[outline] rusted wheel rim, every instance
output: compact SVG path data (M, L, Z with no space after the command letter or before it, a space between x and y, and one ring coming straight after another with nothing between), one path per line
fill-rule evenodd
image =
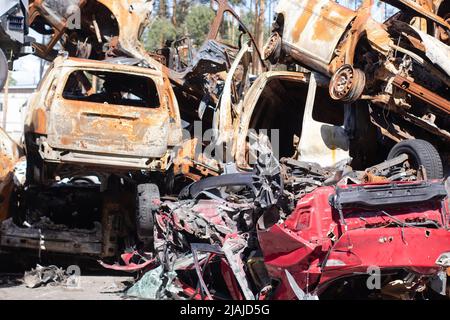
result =
M353 102L360 98L365 86L365 76L363 72L359 69L355 69L350 65L345 65L339 68L332 78L330 82L330 94L333 99L342 101L347 102Z
M346 67L338 72L337 76L333 82L332 87L333 85L333 95L335 95L337 99L340 99L346 96L352 88L354 75L353 70L352 68Z
M281 38L279 34L277 33L273 33L267 43L264 47L264 59L267 60L271 59L274 55L276 55L277 50L280 48L281 44Z

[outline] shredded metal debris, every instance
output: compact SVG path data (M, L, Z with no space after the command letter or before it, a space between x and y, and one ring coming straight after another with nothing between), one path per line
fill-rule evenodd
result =
M63 269L53 265L46 267L37 264L36 268L30 271L26 271L24 275L23 281L28 288L36 288L40 286L49 284L56 285L60 284L66 281L68 277Z

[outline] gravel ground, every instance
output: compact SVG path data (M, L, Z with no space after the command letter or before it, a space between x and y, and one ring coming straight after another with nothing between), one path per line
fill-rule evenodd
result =
M126 298L123 295L123 291L126 287L127 282L131 281L134 278L121 276L81 276L80 284L79 288L69 288L62 285L54 284L49 284L36 288L28 288L20 281L24 274L0 274L0 300L122 300Z

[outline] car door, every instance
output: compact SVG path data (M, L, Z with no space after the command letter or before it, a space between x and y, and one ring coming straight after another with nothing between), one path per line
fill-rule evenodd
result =
M318 81L325 81L322 76L311 72L309 83L308 93L303 120L302 131L298 148L298 160L317 163L323 167L333 167L340 162L350 158L349 147L349 138L345 130L344 125L334 125L316 120L314 116L314 109L321 107L316 99L317 95Z
M233 153L237 165L241 168L249 168L249 143L256 138L252 136L253 129L250 129L250 124L254 115L260 112L257 107L260 99L266 89L270 92L268 84L276 79L296 82L299 86L306 87L305 105L299 105L298 112L301 130L296 155L296 160L317 163L323 167L331 167L342 161L350 158L349 151L349 139L344 127L344 119L341 124L335 124L336 121L322 121L328 117L321 115L323 106L327 111L338 106L322 105L323 101L322 92L318 92L318 82L324 89L327 81L324 77L314 73L310 75L298 72L271 71L261 74L246 93L239 119L235 120L234 131L234 142ZM280 145L280 141L276 141L281 135L271 135L269 138L272 144L274 155L279 156L276 148ZM282 126L273 128L264 128L270 130L274 129L283 130ZM266 114L266 117L274 117L274 114ZM288 104L289 99L285 99Z
M213 127L216 131L216 140L217 144L224 143L232 144L235 120L240 118L237 116L240 114L245 91L248 87L249 83L249 72L251 57L251 47L247 42L238 53L235 60L231 66L226 79L218 107L215 113ZM238 72L241 73L241 79L239 85L239 89L236 85L236 77Z

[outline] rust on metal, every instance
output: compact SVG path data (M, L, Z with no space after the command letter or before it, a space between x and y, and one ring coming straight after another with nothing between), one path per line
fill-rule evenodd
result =
M407 79L399 75L398 75L393 79L393 84L409 93L426 102L429 103L435 107L448 114L450 114L450 103L449 101L419 85L413 81Z
M22 148L15 142L14 142L4 130L5 129L0 128L0 221L5 220L9 215L10 200L12 193L14 189L14 169L16 165L19 161L23 154Z

